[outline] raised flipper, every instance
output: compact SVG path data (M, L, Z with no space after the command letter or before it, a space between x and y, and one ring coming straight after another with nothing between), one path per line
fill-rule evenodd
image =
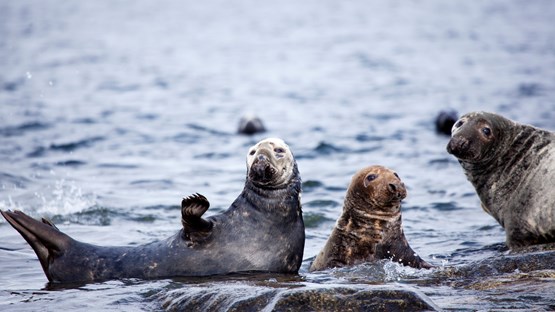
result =
M43 218L42 222L32 218L20 211L0 211L6 220L18 231L34 250L38 257L42 267L49 281L52 281L49 271L49 265L52 260L65 252L72 241L70 237L58 230L51 221Z
M188 246L192 246L197 245L206 240L210 236L213 225L211 221L202 218L202 215L206 212L209 207L209 201L202 195L197 193L183 199L182 204L182 214L183 236Z

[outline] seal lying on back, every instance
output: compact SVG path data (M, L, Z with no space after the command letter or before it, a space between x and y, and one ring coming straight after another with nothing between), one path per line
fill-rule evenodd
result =
M458 159L468 179L475 188L484 210L495 218L506 231L506 243L510 248L514 248L543 243L555 242L555 134L551 132L515 122L496 114L483 112L472 112L461 117L453 126L451 139L447 146L447 151Z
M281 273L297 273L302 261L305 237L300 200L301 182L296 163L288 146L280 139L265 139L250 148L247 158L247 177L244 189L226 212L206 218L201 217L210 205L204 196L197 194L184 199L182 203L182 219L183 229L168 239L134 247L103 247L80 242L59 231L52 223L44 219L40 222L20 212L2 211L2 215L20 233L36 252L48 280L52 282L85 282L124 278L157 278L179 276L200 276L238 272L259 271Z
M354 175L345 197L343 211L324 248L317 256L311 265L310 271L316 271L336 267L340 267L385 259L389 259L416 268L431 268L430 264L421 259L410 247L404 235L402 227L400 206L401 200L406 197L406 188L396 173L389 169L381 166L370 166L359 171Z

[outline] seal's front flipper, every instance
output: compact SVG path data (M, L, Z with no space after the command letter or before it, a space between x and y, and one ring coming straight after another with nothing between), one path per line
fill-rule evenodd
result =
M208 238L211 232L213 225L211 221L202 218L202 215L206 212L209 207L209 201L202 195L197 193L183 199L182 204L182 214L183 236L189 246L192 246L198 244Z
M42 218L42 222L34 219L21 212L17 211L0 211L4 217L23 237L30 245L37 255L47 278L52 281L49 271L49 266L52 261L64 253L72 242L71 238L57 229L51 221Z

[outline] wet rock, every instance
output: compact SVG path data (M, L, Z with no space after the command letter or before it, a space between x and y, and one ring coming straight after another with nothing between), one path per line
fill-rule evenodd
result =
M358 287L354 285L330 287L324 286L322 288L310 289L298 289L281 294L281 296L275 299L269 307L273 311L290 311L294 310L317 311L424 311L437 310L434 304L422 294L410 289L400 289L392 287L376 287L366 286Z
M545 246L531 246L532 249L528 248L517 252L512 251L506 254L488 258L461 266L444 268L436 272L434 277L419 285L430 285L435 283L442 284L446 284L452 287L478 290L503 289L507 290L520 287L526 284L541 286L546 279L552 282L555 281L555 250L548 250L551 247ZM528 290L531 294L534 292L541 296L543 291L538 291L529 286Z
M242 284L214 284L188 287L174 290L164 294L163 308L172 311L203 311L207 310L228 311L348 311L432 311L439 310L432 301L423 294L414 289L399 285L388 285L382 286L357 284L341 285L332 285L308 283L294 285L290 284L277 287L259 286Z

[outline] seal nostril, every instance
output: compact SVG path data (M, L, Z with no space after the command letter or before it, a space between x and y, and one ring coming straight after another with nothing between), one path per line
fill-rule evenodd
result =
M397 190L397 186L394 184L391 183L388 185L390 190L393 192L395 192Z

